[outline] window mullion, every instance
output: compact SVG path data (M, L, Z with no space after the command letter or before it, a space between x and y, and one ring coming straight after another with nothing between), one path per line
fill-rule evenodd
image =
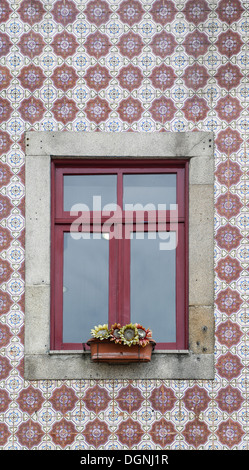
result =
M116 322L118 322L118 316L117 316L119 301L119 291L118 284L119 276L118 278L119 266L119 240L114 237L109 239L109 317L108 319L109 327Z
M120 303L119 307L120 317L120 323L124 325L130 322L130 233L132 229L132 224L128 227L124 223L122 226L122 240L120 240L120 252L119 275L119 281Z

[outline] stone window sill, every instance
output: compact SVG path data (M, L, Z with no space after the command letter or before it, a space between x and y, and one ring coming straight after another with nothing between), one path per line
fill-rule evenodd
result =
M152 355L151 363L138 363L122 365L115 365L92 363L89 352L77 352L71 353L58 351L46 354L25 355L25 377L30 380L57 379L79 380L80 379L108 379L112 378L119 379L179 379L186 380L190 379L209 380L214 378L214 354L196 354L184 351L179 353L171 352L158 352Z

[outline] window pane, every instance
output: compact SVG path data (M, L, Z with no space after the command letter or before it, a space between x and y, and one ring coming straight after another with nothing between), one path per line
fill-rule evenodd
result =
M64 210L69 212L74 204L85 204L89 210L103 210L104 206L108 204L112 204L112 207L108 210L115 210L117 199L116 190L117 184L117 179L116 175L64 175Z
M143 206L147 204L153 204L157 210L159 204L176 204L176 174L130 174L128 175L124 175L123 182L123 204L142 204Z
M99 324L108 323L108 306L109 284L109 242L103 238L95 239L88 233L89 238L74 239L70 233L64 233L64 264L63 287L63 342L78 343L86 342L91 337L91 330L94 326Z
M136 233L133 233L133 237L130 242L131 244L131 269L130 292L131 314L131 321L139 323L152 329L153 339L157 342L176 342L176 336L176 267L175 232L146 232L136 237ZM169 249L165 249L167 241L168 236Z

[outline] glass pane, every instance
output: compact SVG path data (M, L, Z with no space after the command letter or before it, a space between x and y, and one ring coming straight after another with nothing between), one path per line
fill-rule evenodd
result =
M158 208L158 204L176 204L176 174L132 174L124 175L123 182L123 203L125 209L125 204L141 204L144 206L148 204L153 204L157 210Z
M63 298L63 342L78 343L86 342L91 336L91 330L94 326L99 324L108 323L109 272L109 243L105 238L93 239L92 235L87 238L74 239L70 233L64 233L64 253Z
M147 232L137 238L135 232L131 241L131 274L130 287L131 321L142 324L146 328L151 327L153 339L157 342L176 342L176 336L176 253L174 240L176 240L175 232ZM169 239L169 249L165 249L167 236Z
M64 175L64 210L69 212L74 204L83 204L87 206L88 210L102 210L107 204L111 204L109 210L115 210L117 201L116 189L117 185L117 179L116 175Z

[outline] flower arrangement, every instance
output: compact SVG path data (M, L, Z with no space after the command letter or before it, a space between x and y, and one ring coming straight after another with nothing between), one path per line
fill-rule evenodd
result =
M91 333L94 338L102 340L107 339L116 343L117 344L123 344L129 346L137 344L143 347L147 345L152 337L152 331L148 328L147 330L141 325L137 323L132 323L122 326L118 323L114 323L109 329L107 324L95 326L91 331Z

